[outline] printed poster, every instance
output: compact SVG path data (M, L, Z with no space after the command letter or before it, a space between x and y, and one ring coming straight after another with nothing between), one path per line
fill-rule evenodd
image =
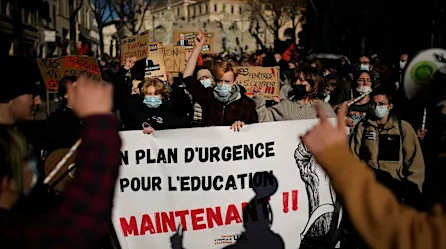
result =
M145 74L145 78L157 78L163 81L167 81L166 70L164 62L163 49L163 44L160 42L156 42L154 43L149 43L149 49L148 56L146 61Z
M48 91L53 92L57 92L59 87L59 81L67 76L78 76L82 74L99 81L101 80L101 74L96 58L83 56L64 56L66 57L44 58L40 58L36 59L40 71Z
M255 66L251 67L238 67L238 73L237 82L241 85L247 90L246 95L252 98L254 94L253 91L254 87L259 87L266 86L265 95L265 99L271 100L275 97L279 96L280 90L280 72L279 67L258 67Z
M132 57L136 57L138 61L139 60L146 58L147 58L148 51L149 37L149 33L150 32L146 31L145 32L126 38L122 40L121 51L121 62L124 66L125 60Z
M227 127L217 127L156 131L154 135L142 135L142 131L122 132L123 146L121 152L121 167L116 186L112 221L122 249L202 248L213 249L248 248L285 249L335 248L339 240L337 233L342 215L342 211L339 200L331 189L330 180L298 138L310 129L319 120L301 120L247 125L239 132L234 132Z
M173 39L174 45L179 46L184 46L186 50L192 50L194 46L194 42L195 38L199 33L197 32L179 31L175 31L173 35ZM214 53L215 48L214 47L214 32L207 32L205 33L206 39L206 43L203 47L202 49L202 53Z

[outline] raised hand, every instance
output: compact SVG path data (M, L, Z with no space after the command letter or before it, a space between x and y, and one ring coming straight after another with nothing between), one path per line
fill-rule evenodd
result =
M196 46L203 47L205 44L206 39L205 34L202 29L199 29L199 34L195 37L194 44Z
M301 138L303 142L312 154L316 156L321 152L333 145L344 143L347 147L347 136L345 126L345 120L347 109L346 105L342 105L339 110L337 116L337 127L333 126L329 121L326 113L324 109L321 105L317 105L316 108L317 113L320 119L320 123L315 126Z
M84 118L88 116L97 115L111 114L112 109L113 105L113 88L111 84L107 84L90 79L85 76L81 76L75 83L67 85L67 93L70 97L70 104L72 109L79 118Z

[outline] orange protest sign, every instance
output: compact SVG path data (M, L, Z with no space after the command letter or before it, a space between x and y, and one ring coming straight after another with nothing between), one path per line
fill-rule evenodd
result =
M51 92L57 92L59 87L59 81L67 76L73 76L77 77L82 74L99 81L101 80L101 75L99 67L96 59L92 57L78 56L64 56L66 57L46 58L38 58L37 63L42 76L47 88Z
M140 34L135 35L125 39L123 39L121 47L121 63L124 64L127 58L136 57L138 61L147 57L149 40L149 32L147 31Z
M280 71L278 67L239 67L238 70L239 73L237 78L237 82L247 90L246 95L250 97L254 96L253 90L255 86L259 87L266 86L265 95L265 99L271 100L274 96L279 96L280 88Z

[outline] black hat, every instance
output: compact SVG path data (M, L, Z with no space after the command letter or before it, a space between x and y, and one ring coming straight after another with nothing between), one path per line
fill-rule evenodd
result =
M7 57L1 59L0 64L0 103L5 103L15 98L25 94L39 95L39 88L43 88L40 85L41 77L38 68L36 72L37 65L35 61L30 59L14 57Z

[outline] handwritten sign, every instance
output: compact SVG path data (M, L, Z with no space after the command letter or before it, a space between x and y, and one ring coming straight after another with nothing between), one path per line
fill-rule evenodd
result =
M246 95L250 97L254 96L253 89L255 86L259 87L266 86L265 99L271 100L274 97L279 95L280 87L280 72L278 67L239 67L239 74L237 78L238 83L244 87L247 90Z
M161 42L157 42L153 43L149 43L149 49L148 56L146 62L145 74L145 78L157 78L164 81L167 81L166 70L164 62L163 45Z
M195 38L198 34L198 32L175 31L174 34L174 39L173 41L175 45L179 46L183 46L188 50L192 50L194 46L194 42ZM202 53L213 53L214 51L214 32L207 32L206 34L205 32L206 39L206 43L203 47L202 49Z
M163 52L164 50L164 60L167 73L168 72L184 72L185 66L185 56L186 52L185 47L182 46L164 45Z
M125 62L127 58L136 57L138 61L139 60L146 58L148 53L149 36L149 32L145 32L132 36L123 40L121 48L121 63L125 63Z
M64 56L66 57L46 58L38 58L37 63L42 76L47 88L51 92L57 92L59 87L59 81L65 77L70 76L76 76L85 75L96 80L101 81L101 74L96 59L92 57L76 56Z

